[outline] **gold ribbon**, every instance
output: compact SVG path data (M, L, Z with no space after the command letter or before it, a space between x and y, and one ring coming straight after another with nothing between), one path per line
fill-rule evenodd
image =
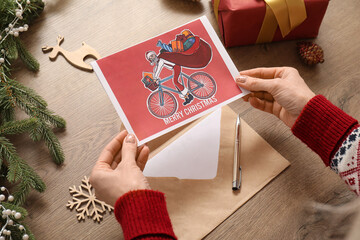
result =
M214 0L214 12L217 22L218 20L218 9L220 1L221 0Z
M303 22L307 17L305 5L304 0L264 0L266 3L266 11L262 26L259 33L256 43L271 42L273 38L278 25L283 37L284 37ZM218 11L220 0L214 0L214 12L217 20L218 18Z

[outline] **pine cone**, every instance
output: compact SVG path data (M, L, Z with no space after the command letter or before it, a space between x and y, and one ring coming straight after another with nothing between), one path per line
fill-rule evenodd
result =
M299 42L298 41L297 46L298 53L301 59L308 65L314 65L318 63L323 63L324 61L324 55L323 51L321 47L315 43L309 42Z

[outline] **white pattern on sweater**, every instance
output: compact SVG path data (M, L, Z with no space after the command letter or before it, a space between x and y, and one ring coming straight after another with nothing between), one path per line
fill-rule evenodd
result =
M330 168L336 172L349 186L351 190L355 192L358 195L360 195L360 127L356 128L358 129L353 130L349 136L347 137L333 157L330 162Z

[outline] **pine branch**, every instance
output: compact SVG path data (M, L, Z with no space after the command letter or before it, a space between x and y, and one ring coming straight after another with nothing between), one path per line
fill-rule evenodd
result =
M36 119L34 118L28 118L30 119L26 119L18 121L11 121L7 122L0 126L0 135L20 134L26 132L30 132L35 128L37 128L38 123Z
M20 82L7 78L6 81L9 87L15 95L19 95L24 96L24 100L25 98L28 102L32 103L41 108L45 108L48 106L47 105L46 101L33 90L21 84Z
M12 2L8 0L1 0L0 3L0 25L1 29L4 29L12 18L12 14L8 14L8 10L11 9L15 9L15 7L14 2Z
M22 97L23 96L13 94L13 97L15 97L17 105L27 113L27 114L40 120L39 131L30 131L30 137L34 140L39 140L40 136L44 140L55 163L61 165L64 161L64 155L60 143L55 135L47 124L48 123L60 128L65 128L66 124L65 120L59 116L51 114L53 113L47 109L40 109L32 104L26 102Z
M0 136L0 167L2 167L3 163L3 159L10 159L18 157L15 151L15 149L13 145L9 142L9 140L4 137Z
M28 7L28 11L25 11L23 15L24 19L24 23L30 24L31 23L41 14L44 8L44 4L43 0L33 0L30 2L32 2L30 6Z
M8 172L6 178L11 183L18 183L17 187L17 191L13 194L15 199L14 204L21 204L24 202L27 195L32 188L42 193L46 188L44 183L38 175L34 171L24 160L20 158L16 152L14 147L9 141L9 140L4 137L0 136L0 153L2 157L1 160L5 159L7 163ZM1 166L5 163L1 161Z
M63 128L66 126L64 119L54 114L47 107L46 101L42 98L33 90L9 78L12 68L11 63L19 57L29 69L35 72L39 70L39 64L35 58L30 54L18 36L23 29L26 31L28 27L24 24L29 24L44 10L44 4L42 0L32 0L29 2L25 0L13 1L15 0L0 0L0 39L0 49L6 50L0 53L0 57L5 60L0 66L0 175L5 178L10 182L16 184L17 191L13 194L15 198L15 204L21 204L25 202L25 199L32 188L40 192L45 191L45 185L41 179L34 171L17 153L14 146L11 143L4 135L17 134L25 132L29 132L30 137L34 140L39 140L43 138L55 162L60 163L64 162L64 156L59 142L55 135L51 129L52 126ZM20 230L14 225L8 225L7 229L11 230L11 239L22 239L24 232ZM22 109L31 118L19 121L15 121L15 107ZM22 5L23 12L21 17L15 16L15 10L19 8L18 4ZM2 203L7 209L19 209L13 203L9 204ZM27 227L23 224L30 240L35 240L34 236ZM27 216L26 209L20 209L15 211L22 212L22 220ZM4 28L9 28L13 35L8 35ZM4 219L0 218L0 226L4 226Z
M13 121L15 118L15 112L13 107L0 107L0 123L4 123L9 121Z
M59 141L56 136L50 128L44 123L40 126L42 138L44 139L45 143L46 144L53 159L56 164L61 165L64 161L65 157L63 152Z
M15 119L15 113L14 109L13 98L9 97L5 82L0 82L0 123L4 123L8 121L11 121Z
M39 192L44 192L46 188L45 184L42 180L36 173L24 160L20 159L19 164L21 167L23 172L22 173L22 178L18 184L16 188L16 193L15 191L13 195L15 200L14 201L15 204L20 205L24 203L29 192L30 192L31 188L36 190ZM9 171L8 174L9 176Z
M40 132L39 131L40 126L38 122L38 126L30 131L29 133L29 137L34 141L40 141L42 138L42 136Z
M37 115L40 116L39 118L45 121L58 128L65 128L66 126L66 121L61 117L57 115L54 115L53 112L47 109L38 109Z
M66 123L64 119L57 115L53 115L51 111L47 109L45 109L39 108L28 102L21 96L23 95L19 95L15 92L13 92L13 96L15 99L16 103L21 109L25 111L25 113L32 117L35 117L40 119L56 127L60 128L64 128L66 127Z
M29 184L22 182L18 184L16 188L16 192L13 195L15 200L14 201L15 203L20 205L24 203L28 194L30 193L31 188Z
M3 43L2 49L6 49L7 54L6 55L9 60L16 60L18 57L18 52L17 48L16 43L14 40L15 37L9 35L5 41Z
M30 70L35 72L39 71L40 64L38 62L30 53L28 50L26 50L23 44L19 38L14 38L18 52L18 54L21 59L28 68Z

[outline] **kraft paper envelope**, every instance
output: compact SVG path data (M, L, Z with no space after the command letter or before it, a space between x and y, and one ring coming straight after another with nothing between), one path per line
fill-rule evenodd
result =
M151 188L165 193L168 211L176 234L179 240L198 239L203 238L259 191L275 177L291 164L275 150L248 125L245 121L241 120L241 152L242 184L239 194L235 194L232 190L232 177L235 131L235 126L237 115L230 107L226 106L221 109L220 146L218 168L216 178L209 180L189 180L166 177L157 178L151 177L148 178ZM206 116L153 140L147 144L151 150L150 159L175 140L191 129L206 117Z
M221 123L219 161L217 175L214 179L208 180L188 180L173 178L148 178L152 189L161 191L165 193L167 205L168 209L175 233L179 239L201 239L209 233L279 174L291 164L275 150L248 125L242 119L241 132L241 152L242 184L240 194L236 194L231 190L235 131L236 114L228 106L222 107ZM149 146L152 151L150 156L153 156L180 136L190 129L202 119L198 120L148 143Z

